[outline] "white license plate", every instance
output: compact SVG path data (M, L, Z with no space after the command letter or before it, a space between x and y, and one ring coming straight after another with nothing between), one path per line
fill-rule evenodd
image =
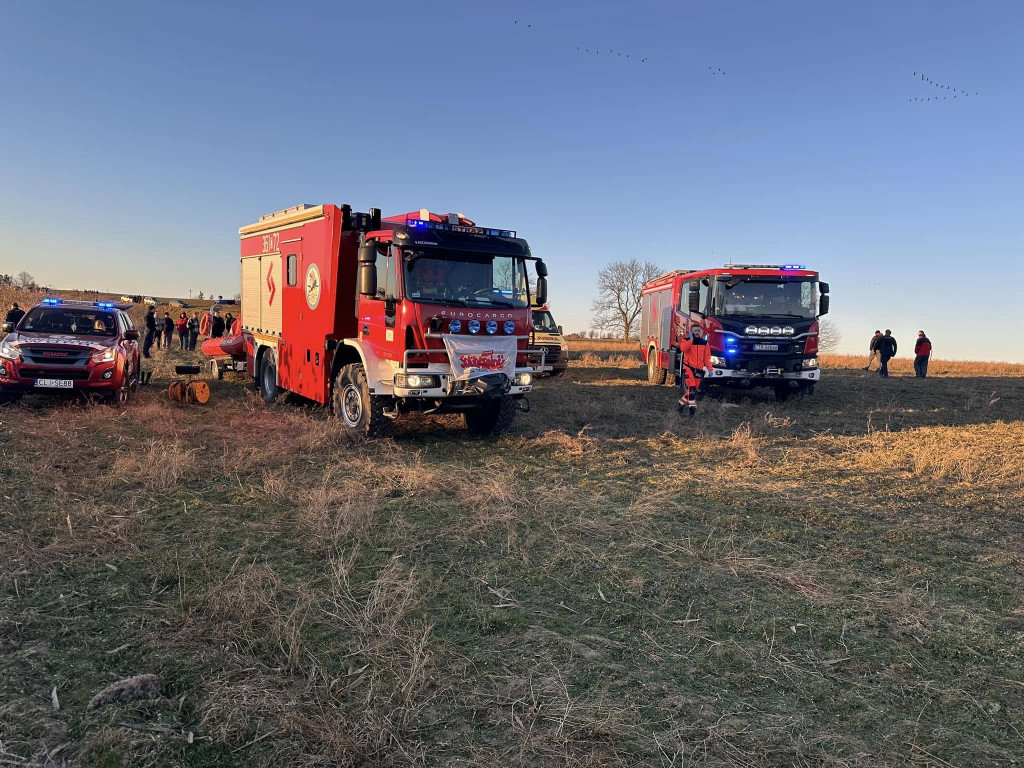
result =
M779 345L777 344L754 344L754 351L779 351Z
M73 388L73 381L65 379L47 379L41 378L35 380L35 387L42 388L48 388L69 389Z

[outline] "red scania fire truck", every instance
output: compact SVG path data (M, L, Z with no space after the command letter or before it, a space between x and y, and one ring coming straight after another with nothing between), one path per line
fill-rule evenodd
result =
M382 434L391 420L407 412L462 413L470 431L493 435L510 427L517 410L528 411L533 372L528 346L531 302L547 298L546 266L512 230L481 228L461 214L441 215L424 210L382 219L378 208L359 214L348 205L301 205L261 217L259 222L240 228L242 291L241 322L247 369L268 403L285 390L327 405L349 432L370 436ZM536 296L531 298L526 261L536 261Z
M714 372L705 378L702 386L773 387L780 400L795 392L811 394L821 375L818 363L818 318L829 311L828 283L820 282L818 273L799 265L729 264L720 269L676 270L649 281L642 290L641 353L647 365L648 380L657 385L665 382L668 375L679 371L678 341L689 336L691 324L698 323L707 335Z

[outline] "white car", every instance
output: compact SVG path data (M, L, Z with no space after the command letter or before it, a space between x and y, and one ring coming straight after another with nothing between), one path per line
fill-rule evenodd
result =
M154 297L147 296L143 298L143 304L154 305L158 305L162 303Z

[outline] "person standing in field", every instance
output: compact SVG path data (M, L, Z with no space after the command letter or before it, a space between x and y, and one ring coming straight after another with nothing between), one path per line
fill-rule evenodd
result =
M189 318L187 322L188 336L188 349L193 352L195 349L200 330L200 321L198 312L194 312L191 318Z
M923 330L920 330L915 345L915 358L914 362L915 376L918 378L926 378L929 359L932 349L931 342L925 334Z
M163 321L164 347L168 350L170 350L175 326L173 321L168 312L164 313Z
M143 347L143 357L147 359L151 358L150 351L154 342L154 338L157 337L157 329L155 311L155 307L150 306L147 311L145 318L145 324L146 332Z
M188 349L188 322L187 315L184 311L180 313L175 325L179 339L179 350L183 351Z
M218 312L213 315L211 330L211 338L220 338L223 336L225 328L225 324L224 320Z
M888 365L889 360L897 354L897 343L891 334L891 330L886 329L885 334L877 341L876 346L880 355L880 361L879 376L885 378L889 378Z
M869 343L869 359L864 371L870 371L872 363L876 358L880 356L880 353L877 347L878 340L882 338L882 333L880 330L876 330Z
M703 376L713 374L713 368L710 359L710 348L700 326L692 323L689 339L679 339L681 367L680 385L683 390L683 394L679 401L679 407L680 411L688 407L690 417L694 416L696 411L696 395Z
M25 314L24 310L21 310L17 302L12 302L9 311L6 313L4 321L6 323L10 323L16 326Z

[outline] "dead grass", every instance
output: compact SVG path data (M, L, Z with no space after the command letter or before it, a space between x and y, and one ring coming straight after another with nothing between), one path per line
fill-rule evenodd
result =
M288 403L266 408L238 381L211 382L215 400L206 408L173 407L162 392L179 352L160 353L155 384L125 410L26 402L0 411L0 456L8 467L0 504L0 758L16 765L45 765L49 755L80 765L414 766L1019 765L1024 687L1020 624L1024 611L1024 483L1019 446L1024 442L1024 383L1012 373L993 375L979 388L962 373L884 381L854 369L833 368L811 398L779 403L756 393L702 402L694 420L677 416L674 389L646 385L634 349L604 343L578 349L566 378L541 381L514 433L498 441L471 440L448 420L417 419L398 425L393 439L360 445L343 439L322 410ZM164 698L87 710L89 699L113 681L139 672L157 674L166 684Z

